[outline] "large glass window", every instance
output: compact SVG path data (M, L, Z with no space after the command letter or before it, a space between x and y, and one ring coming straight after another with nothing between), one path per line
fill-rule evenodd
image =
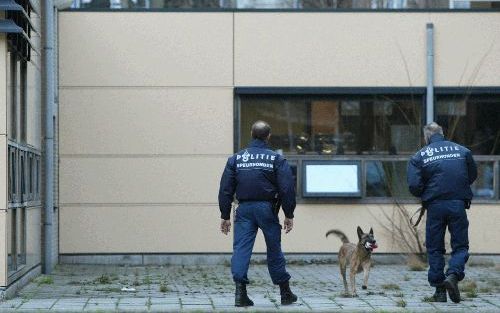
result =
M282 94L283 90L256 90L260 92L277 92L274 94L249 94L249 88L239 90L237 109L239 119L237 143L239 149L244 148L251 141L250 130L252 123L258 120L267 121L272 126L271 148L285 154L296 166L298 188L303 184L302 169L306 160L353 160L361 162L362 178L361 198L366 202L381 202L392 201L396 198L405 201L415 199L408 191L406 172L408 159L423 146L422 129L425 112L424 94L420 93L396 94L392 93L366 94L327 94L322 95L310 94ZM471 149L478 165L478 178L472 186L476 201L499 201L500 192L500 94L445 95L438 88L434 110L436 115L436 120L444 129L447 138ZM304 198L300 201L319 201ZM354 201L344 199L336 201Z
M443 126L446 136L451 140L468 147L472 151L474 155L500 155L500 96L496 95L477 95L461 96L445 95L437 97L436 108L435 113L439 124Z
M366 162L366 197L384 197L388 198L392 197L405 198L411 198L412 196L409 192L406 177L407 165L407 161L375 161L371 160Z
M245 146L251 141L250 129L253 122L257 120L264 120L271 124L272 129L271 145L276 149L280 149L289 154L353 155L382 154L393 155L414 153L421 146L421 135L423 104L421 96L381 95L351 96L297 96L241 95L240 100L241 119L240 128L240 148Z

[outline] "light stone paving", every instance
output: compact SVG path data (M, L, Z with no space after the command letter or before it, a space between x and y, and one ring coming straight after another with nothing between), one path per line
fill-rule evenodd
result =
M464 300L459 304L447 303L441 304L425 302L425 297L431 295L433 291L428 285L426 279L426 271L409 271L405 265L376 265L371 272L368 290L361 290L361 274L357 278L359 298L351 298L342 296L342 285L337 265L298 264L287 267L292 277L292 288L299 297L298 303L291 306L280 306L279 288L272 285L265 265L252 265L249 274L252 284L248 286L249 294L255 303L254 307L246 309L238 309L234 307L234 289L228 265L212 266L111 266L59 265L51 277L39 277L22 290L17 297L0 303L0 312L167 312L190 311L196 312L213 311L219 312L240 311L244 312L271 311L301 312L305 311L344 312L391 312L395 311L414 312L459 311L470 312L500 312L500 267L496 265L467 267L467 280L462 283ZM135 288L135 291L121 291L122 287Z

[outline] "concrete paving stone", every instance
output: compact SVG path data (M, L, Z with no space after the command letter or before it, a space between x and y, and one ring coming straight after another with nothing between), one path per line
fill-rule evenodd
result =
M0 303L0 309L11 309L16 308L22 304L23 303L23 299L17 298L13 299L11 299L1 302Z
M177 311L181 309L181 305L180 304L168 303L165 303L161 304L153 304L150 306L150 310L153 311L157 312L170 311Z
M199 298L183 297L181 300L181 301L183 305L194 304L194 305L199 304L211 304L211 300L208 298Z
M88 302L90 304L115 304L117 303L119 299L111 298L90 298Z
M184 305L183 303L182 308L184 310L200 310L198 311L204 310L202 311L208 310L212 310L213 308L213 306L212 305L202 304L190 304Z
M27 309L42 309L40 310L46 309L50 309L54 304L57 300L58 299L30 299L22 304L19 308L24 310Z
M121 305L146 305L146 302L147 304L149 298L143 298L145 297L137 298L132 298L129 297L125 298L120 298L119 303Z
M84 312L111 312L116 310L116 306L112 305L96 305L92 306L87 306L84 308Z
M340 306L332 302L333 303L319 303L307 304L307 306L313 309L315 308L326 307L336 308L340 308Z
M304 302L309 303L332 303L334 302L330 299L326 297L301 297L298 299L302 299Z
M150 300L152 304L180 304L180 301L178 297L176 298L151 298Z

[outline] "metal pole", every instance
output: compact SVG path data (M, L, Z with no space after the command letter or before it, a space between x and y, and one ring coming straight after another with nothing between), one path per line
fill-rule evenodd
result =
M54 82L54 67L55 63L54 56L54 5L52 0L46 0L41 2L43 3L43 10L44 16L42 17L43 29L43 58L42 89L45 112L44 150L45 154L44 165L45 172L44 195L44 211L45 215L44 228L44 256L43 273L50 274L53 268L52 256L53 244L53 228L54 198L53 194L54 190L54 121L54 101L55 97Z
M434 121L434 37L434 28L432 23L428 23L426 26L426 38L427 43L426 47L427 51L427 86L426 109L426 123L428 124Z

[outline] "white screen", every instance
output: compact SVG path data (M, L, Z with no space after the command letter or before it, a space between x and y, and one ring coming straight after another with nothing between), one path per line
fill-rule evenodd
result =
M306 165L306 179L307 185L305 190L309 193L356 193L360 191L358 185L358 165Z

